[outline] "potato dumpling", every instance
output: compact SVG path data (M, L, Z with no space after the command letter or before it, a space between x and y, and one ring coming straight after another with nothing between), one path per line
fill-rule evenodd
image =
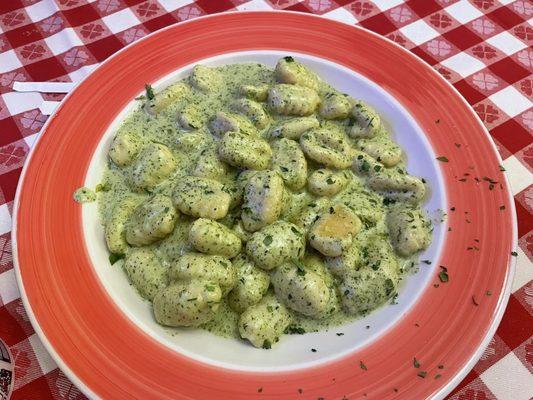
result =
M250 306L259 302L267 292L270 282L270 277L266 272L258 268L246 257L241 255L233 261L236 270L237 278L237 283L228 296L228 302L231 308L236 312L241 313Z
M291 318L290 314L284 305L278 301L274 295L267 295L258 303L247 308L240 316L238 325L240 335L243 339L247 339L254 347L269 349L272 345L278 341L280 337L291 322Z
M370 139L363 138L358 141L358 145L361 150L368 154L386 167L389 168L394 166L401 162L402 158L402 149L392 141L385 132L385 134L382 133L375 137Z
M271 148L267 142L262 139L249 136L239 132L228 132L223 137L218 146L218 153L220 158L225 162L235 167L252 169L257 170L262 170L267 168L272 154Z
M352 315L358 315L363 314L379 306L396 293L399 280L398 263L393 254L392 248L388 242L380 241L375 237L369 239L364 249L365 256L362 261L362 266L354 273L344 277L339 286L339 290L342 300L342 306L345 312Z
M178 123L181 128L190 130L193 129L199 129L203 125L204 121L203 113L201 109L198 105L194 104L189 105L185 106L177 112L177 119Z
M189 242L195 249L203 253L213 255L218 255L229 258L235 257L241 251L241 241L238 236L225 226L215 221L203 218L198 218L191 226L189 234Z
M325 264L331 273L335 276L339 278L344 278L355 275L353 274L359 269L361 261L361 256L359 248L359 244L354 240L349 248L344 251L340 256L332 257L325 257Z
M257 130L250 120L246 116L228 113L222 111L217 113L210 123L210 131L218 136L222 136L228 132L237 132L251 136L258 136Z
M367 181L368 186L373 190L381 194L386 198L397 201L404 201L408 203L415 204L419 203L424 198L426 191L425 183L419 178L408 175L391 172L386 174L377 174L370 177Z
M307 252L304 258L303 262L306 269L318 275L324 282L327 286L329 290L330 300L329 298L328 306L324 313L317 316L317 318L326 318L340 311L340 300L337 288L338 279L336 279L324 262L324 258L318 252Z
M404 257L408 257L422 250L426 249L430 242L430 235L431 223L422 215L421 211L410 208L404 208L396 207L389 212L387 216L387 224L388 230L393 246L397 253Z
M311 174L308 179L308 188L310 192L318 196L333 196L342 190L347 185L349 176L347 172L343 171L336 171L328 169L318 169Z
M302 64L289 55L279 60L275 68L275 77L278 82L303 86L308 87L314 90L318 90L320 81L317 75Z
M283 301L288 307L304 315L312 317L318 317L325 314L329 310L330 292L329 288L321 277L313 271L309 270L301 263L288 262L278 267L272 275L272 283L277 297Z
M149 249L145 248L141 248L130 251L126 257L124 264L124 269L129 279L134 286L143 297L151 301L159 291L168 286L168 282L167 269L161 265L154 253Z
M144 109L149 115L155 115L160 114L171 107L174 104L182 102L188 99L191 94L191 87L185 82L182 81L168 87L159 93L155 93L155 97L153 99L146 102Z
M112 253L119 254L124 254L129 246L126 240L126 226L130 217L139 203L139 201L131 197L127 197L124 199L116 203L112 210L110 215L105 224L105 236L107 247Z
M306 190L302 190L295 192L286 189L284 191L282 211L279 218L287 221L292 221L296 219L298 215L303 209L305 207L314 200L314 196L312 195Z
M126 239L129 244L136 246L142 246L150 244L165 237L173 231L178 215L173 205L170 197L158 194L143 203L137 207L126 224Z
M220 305L222 294L220 287L214 282L206 281L187 281L185 282L174 282L169 286L159 291L155 296L153 302L154 315L157 322L162 325L174 327L180 326L189 327L195 327L212 320Z
M329 208L327 213L322 214L316 222L312 226L309 233L309 241L310 245L324 255L331 257L340 256L345 250L349 248L355 236L361 228L361 222L357 216L348 208L341 204L337 204Z
M360 176L373 176L385 171L385 166L372 157L368 154L362 151L358 150L354 150L354 158L353 163L351 168L354 173Z
M185 153L189 154L193 152L196 154L200 151L204 149L209 142L209 138L207 138L204 134L197 132L180 132L180 134L175 140L175 147L179 150Z
M340 94L331 92L326 94L319 107L318 111L320 115L324 118L329 120L334 119L344 119L348 117L350 113L352 107L349 100L348 100L347 96Z
M304 233L300 228L293 224L281 220L273 223L254 233L247 242L246 249L247 253L251 260L259 267L266 270L271 270L288 261L301 258L305 250L305 244Z
M195 217L207 218L217 220L226 216L230 205L231 197L224 189L224 185L211 179L188 176L180 179L176 185L172 196L173 204L183 213Z
M273 138L282 137L289 139L298 140L302 134L311 129L317 128L320 126L319 122L316 117L312 116L307 117L302 117L286 119L276 124L271 128L269 132L269 136Z
M244 199L241 216L244 228L249 231L254 232L271 223L277 220L281 212L284 188L282 179L279 174L274 171L267 170L258 172L252 175L248 181L244 189Z
M169 272L169 278L172 280L203 280L216 282L220 287L224 296L233 288L236 282L236 272L230 260L224 257L215 255L211 255L189 252L182 255L176 262L171 265Z
M354 154L353 150L346 138L344 133L339 130L329 129L317 129L304 133L300 139L300 145L307 157L320 164L324 165L329 168L342 169L348 168L352 165Z
M364 184L351 182L342 192L335 197L336 202L344 204L350 209L366 224L373 227L375 225L384 219L385 211L383 204L383 199L381 196L362 185Z
M292 220L296 225L301 227L306 233L314 223L314 222L318 220L320 216L324 211L330 207L331 203L330 199L322 197L309 203L301 209L300 213L295 216Z
M176 160L167 146L157 143L151 143L142 149L132 166L131 173L131 182L136 188L151 190L169 176L175 169L177 165Z
M261 102L265 101L267 99L269 86L270 85L264 84L260 85L245 85L241 86L239 91L241 95L253 100Z
M217 153L216 148L210 147L201 151L198 156L194 170L192 171L192 175L197 177L210 179L217 180L221 180L225 179L229 172L229 168L227 164L226 164L220 160Z
M122 131L115 136L112 142L109 152L109 157L116 165L121 167L129 165L136 157L142 145L141 140L134 134Z
M255 101L248 99L242 98L235 101L231 103L229 107L233 112L241 114L248 118L258 129L263 129L267 127L271 121L270 116L266 112L261 104Z
M223 81L221 76L219 72L214 68L201 65L195 65L190 76L190 84L195 88L201 91L206 92L210 92L214 91L218 89L223 85Z
M296 142L288 139L283 138L273 142L271 146L273 154L271 159L272 169L278 172L287 186L288 187L293 190L298 190L305 186L307 174L307 163L304 154Z
M320 99L316 91L310 88L285 84L278 84L270 88L268 94L268 105L274 113L282 115L289 115L304 116L313 113L317 107L320 101Z
M375 136L381 127L381 121L378 113L371 107L361 101L355 101L351 111L352 118L353 118L349 127L348 134L353 138L370 138Z

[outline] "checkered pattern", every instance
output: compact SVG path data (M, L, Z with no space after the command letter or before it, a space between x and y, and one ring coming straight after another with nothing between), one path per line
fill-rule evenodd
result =
M531 72L533 68L533 2L526 0L255 0L1 0L0 5L0 336L11 350L15 364L14 399L85 399L82 395L58 369L35 334L21 302L13 271L10 235L12 204L23 162L46 119L37 109L43 100L60 100L62 95L12 92L13 81L78 81L114 52L126 45L169 24L208 14L231 10L261 10L282 9L312 13L367 28L388 38L408 49L433 67L459 90L485 123L498 147L511 183L518 216L519 243L517 272L510 301L501 325L479 362L449 398L456 400L527 400L533 397L533 272L531 266L533 255L533 111L532 107L533 83Z

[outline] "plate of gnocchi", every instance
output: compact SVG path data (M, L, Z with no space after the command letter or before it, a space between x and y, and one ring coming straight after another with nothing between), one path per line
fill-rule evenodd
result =
M64 372L90 398L191 399L316 398L339 399L445 398L477 361L501 319L511 289L516 232L513 203L498 153L479 119L453 87L428 66L402 48L366 30L304 14L285 12L248 12L210 16L167 27L123 49L100 66L71 92L47 123L24 168L15 203L13 238L17 276L23 300L38 335Z

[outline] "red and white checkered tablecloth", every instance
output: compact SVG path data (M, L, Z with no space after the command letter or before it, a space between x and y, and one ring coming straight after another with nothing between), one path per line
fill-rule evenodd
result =
M431 65L458 89L485 123L498 147L511 184L517 210L519 243L517 270L508 307L498 330L479 362L448 398L460 400L528 400L533 398L533 183L533 111L532 106L533 84L533 1L527 0L217 0L0 0L0 337L10 350L14 370L13 399L81 399L85 398L57 367L34 332L21 302L13 268L10 237L13 199L24 160L47 117L39 112L42 100L60 100L64 95L13 92L13 81L79 81L110 55L126 45L164 26L203 15L232 10L260 10L283 9L317 14L370 29L397 42ZM0 400L4 400L9 376L9 355L0 342Z

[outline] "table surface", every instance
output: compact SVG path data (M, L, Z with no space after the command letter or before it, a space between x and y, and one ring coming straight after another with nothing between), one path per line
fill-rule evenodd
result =
M13 269L10 233L15 190L24 161L47 117L38 110L43 100L61 100L63 95L13 92L13 81L79 81L109 56L124 46L167 25L208 14L232 10L262 10L283 9L316 14L366 28L385 36L408 49L433 67L459 90L486 125L499 150L511 184L517 210L519 244L516 276L508 306L499 329L475 367L448 398L460 400L528 400L533 398L533 234L533 102L533 49L533 3L529 0L279 0L26 0L0 0L0 337L11 351L9 356L0 342L3 366L11 359L15 375L12 399L81 399L85 398L59 369L44 348L30 324L21 301ZM0 400L4 400L9 375L6 366L0 373Z

